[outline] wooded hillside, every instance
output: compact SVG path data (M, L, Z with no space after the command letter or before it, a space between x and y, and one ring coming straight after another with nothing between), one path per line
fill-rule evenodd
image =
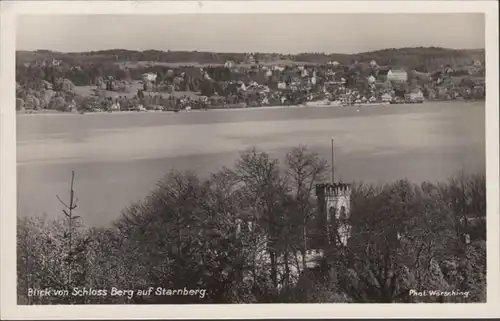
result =
M281 61L319 63L325 63L329 61L337 61L342 64L350 64L355 61L364 62L375 60L380 65L388 65L410 69L414 69L425 72L436 69L443 65L450 65L456 67L471 63L477 59L484 64L485 56L485 49L471 50L458 50L433 47L419 47L417 48L386 49L370 52L350 54L303 53L294 55L271 53L251 53L256 61L268 63ZM138 51L119 49L96 51L77 53L64 53L41 50L35 52L17 51L17 63L20 64L33 61L58 59L68 63L74 63L114 61L121 62L130 61L134 62L141 61L151 61L169 63L179 63L222 64L228 60L233 60L238 63L244 62L250 54L240 53L224 53L189 51L160 51L156 50Z

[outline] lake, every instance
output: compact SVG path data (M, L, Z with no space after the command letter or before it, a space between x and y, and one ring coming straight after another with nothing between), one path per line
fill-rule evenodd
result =
M444 181L461 169L471 173L485 172L485 107L484 102L442 102L414 105L392 105L357 108L308 108L237 110L175 113L88 114L17 115L17 145L18 215L46 214L50 216L63 215L56 195L67 198L71 176L71 171L75 169L75 192L79 200L77 211L90 226L105 226L119 216L122 210L132 202L144 198L161 178L172 169L184 170L192 169L204 174L214 171L225 165L231 166L242 150L254 146L280 158L292 147L302 144L330 159L330 138L334 137L336 177L346 181L385 182L407 178L413 181Z

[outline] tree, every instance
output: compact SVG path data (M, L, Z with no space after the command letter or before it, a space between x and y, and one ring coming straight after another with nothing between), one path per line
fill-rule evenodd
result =
M64 207L62 211L65 216L65 220L66 226L62 236L64 247L63 251L65 256L64 260L66 265L65 268L66 273L65 282L65 289L71 292L73 288L83 286L86 280L86 264L87 247L91 240L90 238L81 235L79 228L81 227L80 216L74 215L74 211L77 207L77 203L78 199L75 197L74 184L75 173L72 171L70 190L69 201L65 203L57 194L57 198ZM69 303L74 303L73 299L78 301L82 300L85 301L85 297L77 298L79 297L68 296Z
M70 200L67 204L58 197L64 207L63 212L65 216L61 219L49 220L46 216L39 218L24 218L18 220L18 249L20 253L18 257L18 276L20 280L18 287L18 292L23 294L29 304L66 303L85 303L85 297L75 297L70 295L48 296L28 295L29 289L43 289L47 288L57 291L66 291L70 294L73 288L77 288L86 284L88 267L86 263L87 250L91 239L85 235L85 231L82 227L78 216L73 215L76 208L76 200L73 189L74 177L73 171L70 189Z
M80 225L75 206L73 172L68 201L58 197L63 206L64 217L54 220L43 217L18 218L18 302L30 304L87 303L124 303L147 304L188 303L311 302L481 302L485 300L486 279L485 206L485 175L458 175L445 184L424 183L417 185L405 180L383 185L365 185L358 183L352 184L350 226L351 236L346 245L339 242L312 244L317 209L311 191L314 184L321 181L328 167L325 160L301 145L287 153L283 165L268 154L252 148L243 152L233 168L224 168L203 179L192 172L171 172L158 182L155 190L143 200L128 207L111 227L87 229ZM81 287L100 288L147 289L151 286L173 289L208 288L207 297L139 295L131 297L75 297L67 296L39 297L26 295L30 288L68 289ZM468 298L416 298L409 295L409 289L465 290L471 292ZM306 264L298 258L308 249L322 249L325 255L316 268L303 268ZM462 233L468 233L470 242L463 242Z
M314 184L321 181L328 167L327 162L319 157L318 153L309 152L306 146L299 146L291 150L286 156L287 175L289 180L291 189L294 194L298 212L302 219L302 250L303 266L305 266L305 255L308 248L308 230L311 219L314 215L315 206L311 196Z
M449 225L442 203L435 187L423 190L404 181L377 190L364 191L365 206L361 203L354 203L353 222L353 236L346 248L336 252L338 262L336 267L339 272L340 287L358 302L409 302L413 299L407 295L410 289L418 290L428 288L448 289L448 284L444 278L439 263L445 258L442 254L453 240L453 236L447 232Z
M278 274L277 265L278 255L277 244L283 225L283 218L281 210L283 205L284 200L283 196L286 192L287 188L286 182L280 174L279 162L275 159L271 159L267 153L257 151L254 147L243 153L235 166L234 174L239 182L243 184L242 188L246 196L249 208L252 214L251 221L254 226L263 226L265 232L267 236L267 249L270 259L270 275L273 288L275 289L278 284Z

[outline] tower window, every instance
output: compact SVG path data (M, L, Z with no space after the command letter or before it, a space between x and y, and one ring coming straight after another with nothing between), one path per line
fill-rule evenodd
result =
M340 213L340 220L343 220L347 219L347 215L345 206L341 206Z
M336 208L334 206L330 206L327 215L327 222L331 222L336 219Z

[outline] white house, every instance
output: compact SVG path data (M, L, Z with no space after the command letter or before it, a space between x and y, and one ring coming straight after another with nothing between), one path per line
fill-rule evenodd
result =
M144 81L151 82L155 82L157 77L157 74L153 73L146 73L142 75Z
M369 75L371 76L367 77L367 80L369 84L371 84L375 83L376 79L373 75Z
M119 103L113 103L110 108L112 111L120 111L120 107Z
M241 81L239 82L238 83L239 88L238 86L238 88L243 91L246 91L247 89L246 85Z
M408 79L408 75L406 71L400 70L389 70L387 74L387 80L392 81L397 81L406 82Z
M55 66L60 66L60 65L62 61L54 59L52 61L52 65Z
M336 73L332 70L326 70L325 72L325 76L330 77L334 77Z
M371 60L370 62L370 66L373 67L374 67L378 66L376 61L375 60Z
M236 65L234 61L233 60L229 60L225 62L224 67L227 68L231 68L235 66Z
M444 72L447 74L450 74L454 72L453 68L451 66L447 66L444 68Z
M279 90L280 89L286 89L287 86L285 82L278 82L277 86Z
M336 61L329 61L328 60L327 65L337 66L341 64L340 63Z
M409 96L410 100L415 101L422 101L424 100L424 96L422 92L420 91L416 91L409 94Z

